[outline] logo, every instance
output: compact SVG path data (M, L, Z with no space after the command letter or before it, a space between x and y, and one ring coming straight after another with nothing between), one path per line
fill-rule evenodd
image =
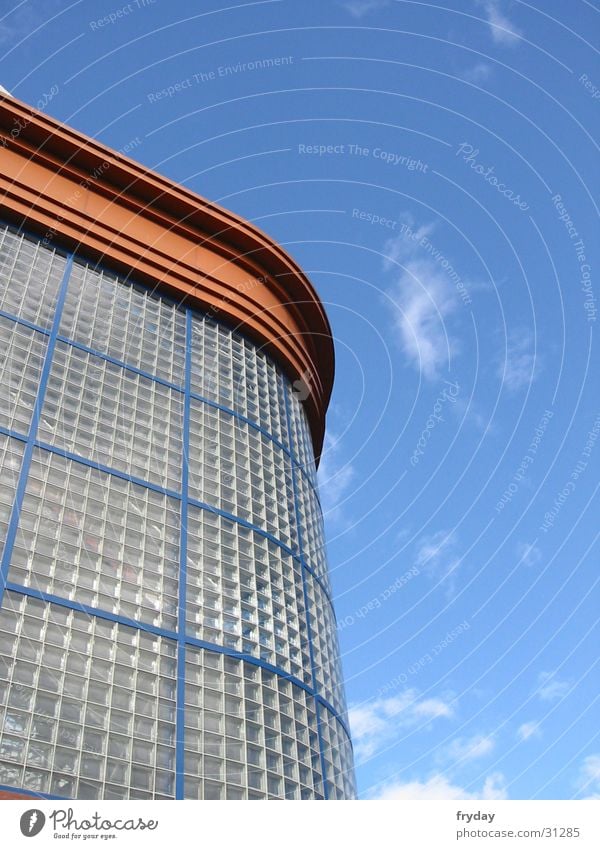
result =
M20 820L20 828L23 835L29 837L33 837L39 834L45 825L45 814L40 810L34 808L23 813Z
M310 375L308 372L304 372L301 377L292 383L292 392L296 397L298 401L303 402L309 398L311 394L311 388Z

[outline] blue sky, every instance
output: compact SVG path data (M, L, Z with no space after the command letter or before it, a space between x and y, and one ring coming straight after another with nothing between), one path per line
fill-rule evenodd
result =
M597 143L600 102L600 65L593 41L600 24L597 7L586 0L446 0L440 4L399 0L343 0L317 3L280 0L240 4L121 0L0 2L0 83L19 97L251 220L284 245L309 274L329 312L336 341L337 371L321 477L360 792L363 798L600 798L598 522L600 423L597 329L599 247Z

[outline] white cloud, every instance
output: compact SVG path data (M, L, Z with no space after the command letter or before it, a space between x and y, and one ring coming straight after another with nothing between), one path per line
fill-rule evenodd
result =
M446 275L429 260L413 260L407 263L397 279L391 295L397 307L395 318L395 323L404 355L428 380L436 380L442 371L447 373L452 358L458 351L458 343L449 335L446 322L457 306L456 298Z
M13 9L3 16L0 25L0 44L6 44L10 42L11 47L18 43L26 42L29 36L46 22L52 20L61 9L61 0L29 0L29 2L15 4Z
M540 359L539 354L534 353L533 339L529 331L519 330L510 335L507 345L506 358L502 358L497 367L497 375L502 381L504 386L511 392L516 392L532 383L536 377L540 367Z
M391 0L346 0L340 4L356 19L360 19L370 12L379 10L389 6Z
M483 62L479 62L459 75L466 81L475 84L486 81L492 74L492 67L490 64Z
M585 794L584 799L593 800L600 800L600 754L593 754L585 758L580 770L578 783L580 793Z
M459 395L450 409L456 419L472 427L485 434L494 435L500 433L499 428L495 425L490 417L489 413L483 411L485 408L472 397L462 399Z
M343 461L340 437L334 431L329 430L326 436L319 466L318 477L320 497L323 510L326 519L332 521L341 519L343 509L341 505L352 482L356 477L356 471L352 463Z
M562 699L569 690L571 685L568 681L560 680L554 677L553 673L543 672L538 677L538 686L537 695L543 701L552 701Z
M409 362L429 380L437 379L441 371L447 372L452 358L459 350L458 341L449 334L447 324L450 317L456 310L459 304L458 294L441 261L446 259L432 244L428 237L434 229L434 224L416 225L410 217L404 216L403 227L399 234L386 242L384 265L386 271L394 270L396 277L394 285L388 293L396 307L394 319L403 353Z
M418 566L424 566L435 570L439 565L443 555L454 542L454 533L449 531L441 530L434 534L420 539L417 551L416 558Z
M444 774L436 773L423 781L415 780L404 783L392 783L384 787L375 798L379 800L480 800L506 799L507 795L504 776L497 772L487 777L482 787L474 792L468 792L465 788L451 783Z
M364 759L371 757L385 745L392 742L399 729L424 723L440 718L449 718L453 716L454 711L451 703L441 698L420 698L418 691L414 688L405 690L396 696L383 698L361 705L351 706L349 710L349 719L357 758Z
M461 347L457 338L451 331L450 323L459 305L471 303L470 292L480 289L489 289L488 285L473 280L463 281L450 260L441 249L441 243L437 244L430 239L436 228L436 222L417 223L409 213L398 216L399 231L384 243L383 270L395 274L395 282L387 294L397 308L393 313L399 339L406 361L413 365L427 379L432 380L449 371L453 358L460 353Z
M456 535L452 532L441 530L434 534L420 539L417 545L416 558L416 565L432 580L444 582L449 595L454 594L456 571L460 564L460 560L455 551L457 542Z
M540 723L536 721L529 721L521 724L517 730L517 736L520 741L525 741L532 738L541 736Z
M399 233L387 241L384 246L384 270L390 270L397 264L408 258L416 258L421 252L419 242L425 237L429 237L435 228L433 223L417 225L411 215L400 215L399 219L401 226Z
M479 4L484 9L488 22L492 39L495 43L504 46L514 46L521 40L522 32L510 20L502 10L500 0L479 0Z
M542 560L542 553L539 547L532 543L519 543L516 549L516 553L520 564L530 567L537 565Z
M476 735L469 738L456 738L445 750L441 755L441 758L461 762L477 759L485 756L492 752L495 746L495 742L492 736L480 735Z

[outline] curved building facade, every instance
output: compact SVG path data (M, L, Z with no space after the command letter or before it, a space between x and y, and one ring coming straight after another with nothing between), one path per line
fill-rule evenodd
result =
M10 98L0 99L0 339L3 352L0 380L0 787L2 795L95 799L353 799L353 763L315 473L333 372L333 347L324 309L302 272L279 247L245 222Z

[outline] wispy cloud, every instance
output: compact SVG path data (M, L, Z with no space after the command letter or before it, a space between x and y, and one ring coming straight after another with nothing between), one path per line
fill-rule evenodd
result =
M512 392L516 392L532 383L539 372L541 364L539 355L534 350L534 339L529 331L521 329L513 332L508 339L506 354L498 363L496 374L502 380L503 386Z
M492 735L486 735L481 734L466 738L455 738L447 748L441 752L439 756L441 760L448 760L461 763L481 758L491 753L495 747L495 741Z
M435 225L431 223L417 225L410 215L399 215L401 225L399 233L386 242L384 248L384 270L391 270L395 265L409 258L413 258L419 255L420 251L419 243L425 238L429 237L434 231Z
M543 701L550 701L559 700L565 697L571 686L569 682L555 677L553 673L547 672L541 672L538 678L538 684L537 695Z
M457 397L451 409L452 413L458 421L464 420L465 424L469 425L482 432L491 435L498 434L500 430L490 417L489 413L483 411L486 409L477 401L472 397L465 398Z
M436 380L442 372L447 373L452 359L459 352L458 340L449 332L448 321L460 303L457 291L441 261L436 263L436 259L447 260L433 245L429 238L434 229L434 223L416 225L410 217L404 216L399 234L387 241L384 247L384 270L394 272L395 282L388 294L395 305L394 321L404 356L427 380Z
M423 537L418 541L415 558L416 564L430 579L445 584L448 597L454 595L456 573L460 563L460 557L456 554L457 538L454 532L441 530L431 535Z
M0 44L12 46L16 43L27 40L28 36L52 18L56 12L60 11L61 0L30 0L26 3L18 3L6 14L0 17Z
M460 73L461 78L468 82L476 84L489 79L492 74L492 66L488 63L480 62Z
M541 550L536 544L522 542L517 544L516 552L519 562L524 565L530 567L537 565L542 560L542 554Z
M332 430L329 430L326 436L318 472L319 489L322 507L326 519L330 521L339 521L343 515L343 508L342 503L352 483L356 477L356 471L353 465L343 457L341 437Z
M451 702L442 698L421 698L418 690L408 689L393 697L381 698L363 705L350 707L349 717L357 758L364 759L371 757L387 744L391 743L401 728L429 722L435 719L452 717L454 712Z
M456 308L457 303L446 276L428 260L412 260L406 264L396 281L395 287L390 294L396 305L395 323L404 355L428 380L436 380L442 371L447 372L453 355L457 353L458 345L448 332L445 321Z
M529 721L521 724L517 730L517 738L523 742L536 737L540 737L541 735L540 723L536 721Z
M585 758L581 767L578 780L578 785L580 794L586 794L582 798L590 800L600 800L600 754L593 754Z
M482 7L486 15L489 26L492 39L495 43L503 46L514 47L521 39L522 33L508 17L502 9L502 4L497 0L479 0L478 5Z
M369 13L382 9L390 5L391 0L345 0L339 4L356 19L360 19Z
M467 791L464 787L451 783L445 775L440 773L435 773L424 780L415 780L404 783L392 783L384 787L375 798L379 800L459 800L480 799L485 800L506 799L507 795L504 776L500 773L494 773L488 776L481 787L473 792Z

